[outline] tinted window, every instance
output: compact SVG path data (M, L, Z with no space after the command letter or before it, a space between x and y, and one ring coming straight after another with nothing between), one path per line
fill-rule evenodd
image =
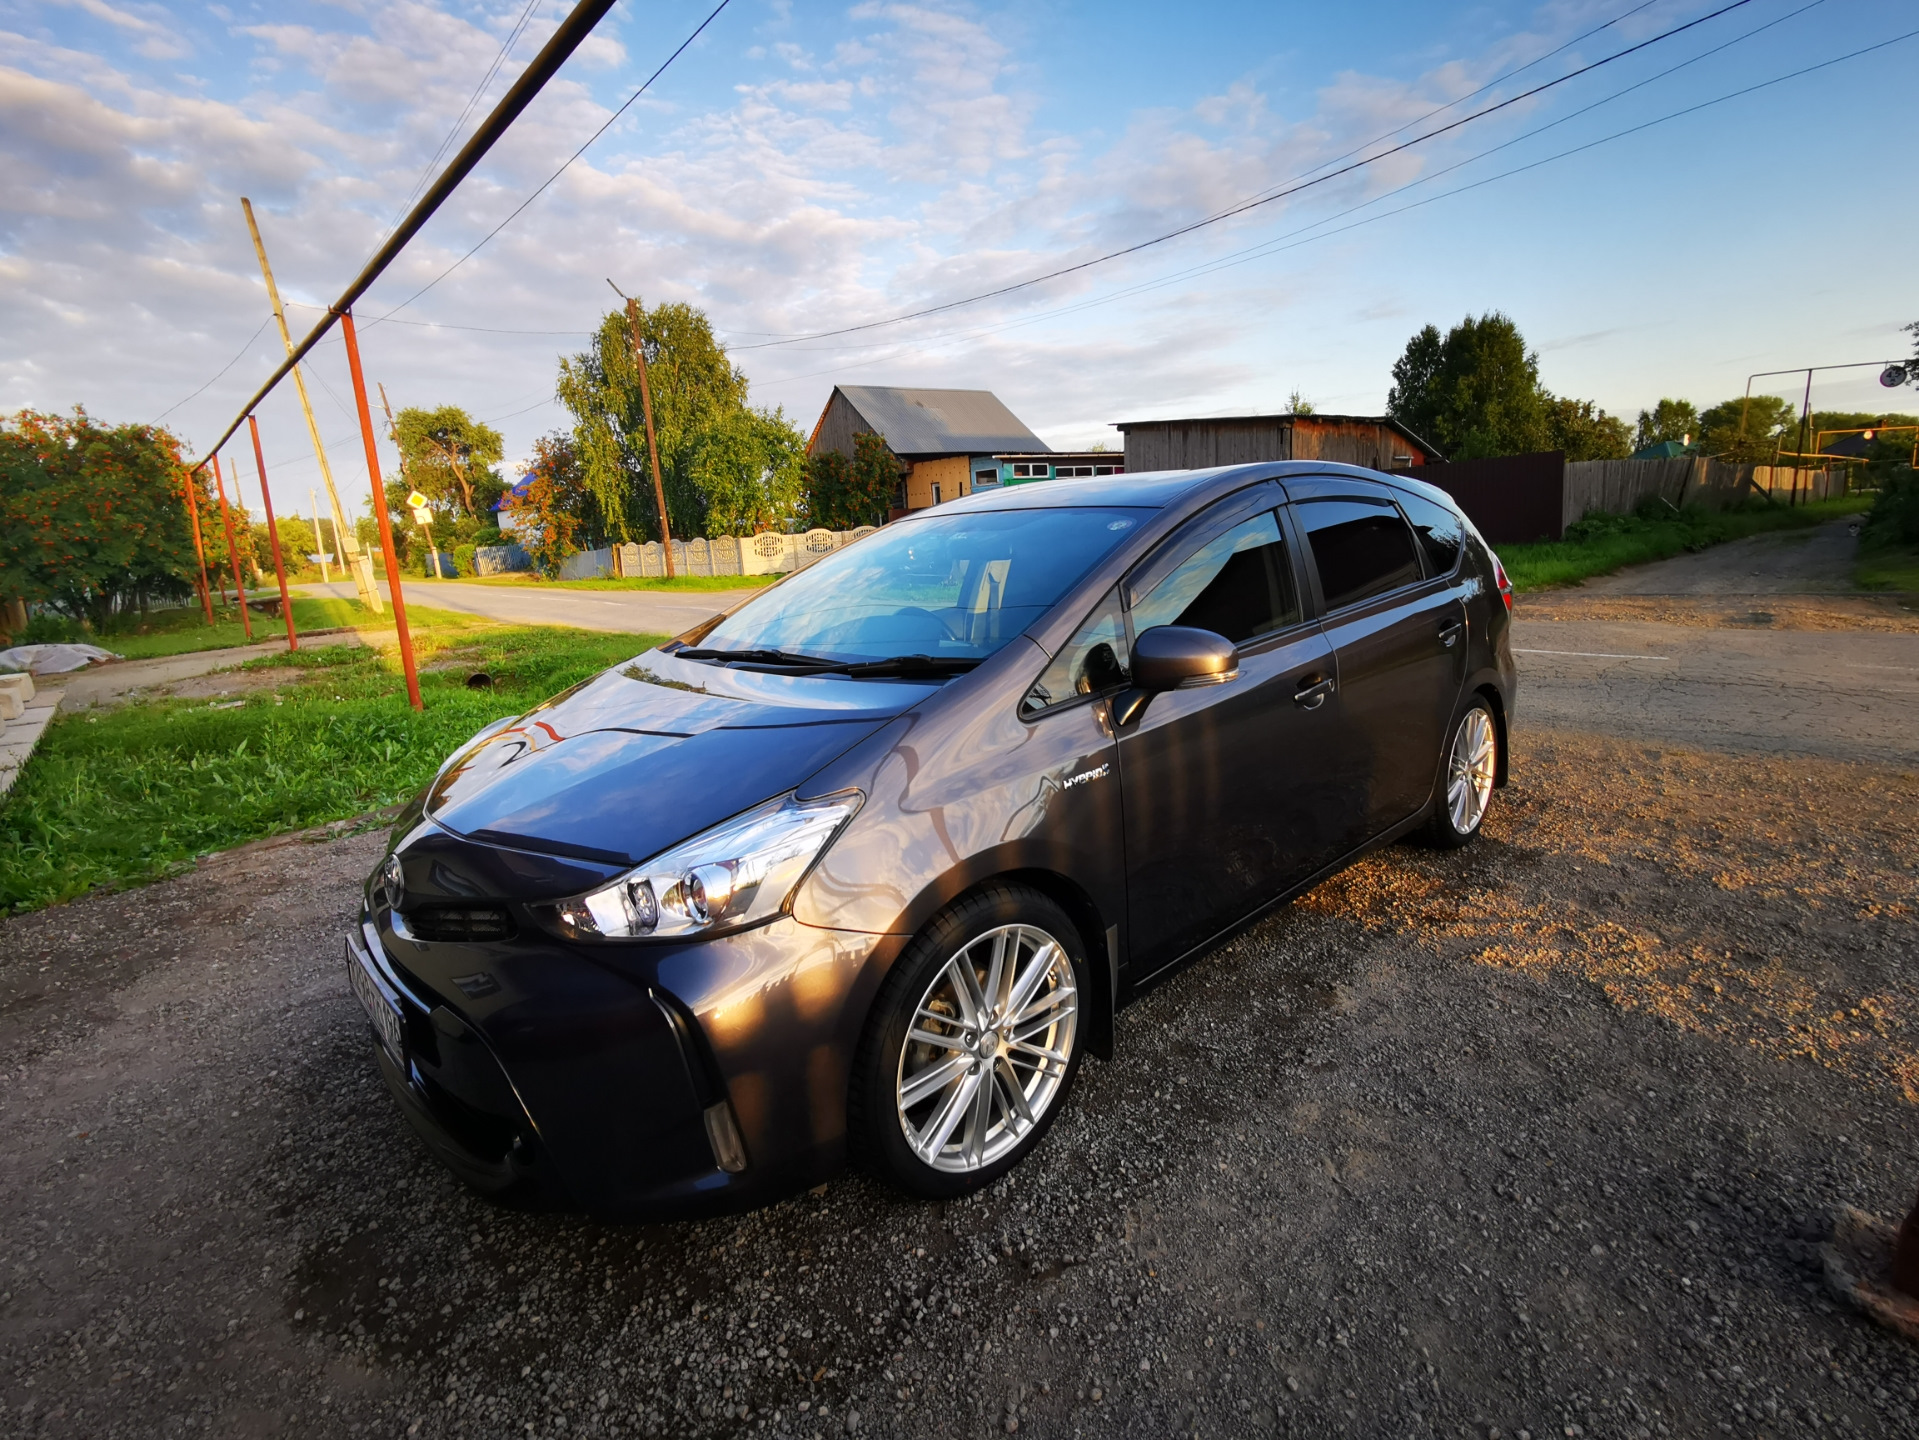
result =
M1411 532L1397 510L1387 504L1344 499L1301 502L1297 510L1308 536L1327 608L1336 609L1420 581L1422 575Z
M1237 643L1281 628L1299 619L1290 566L1275 515L1266 511L1201 544L1132 609L1135 634L1160 625L1190 626L1213 631Z
M1022 714L1034 714L1085 695L1097 694L1127 683L1129 655L1125 624L1116 590L1108 593L1087 621L1063 648L1021 701Z
M1463 542L1463 523L1459 515L1449 508L1418 496L1401 492L1400 501L1411 522L1427 562L1427 574L1438 576L1450 575L1458 560Z
M1044 615L1072 583L1138 526L1151 512L1113 507L953 512L897 522L812 565L736 611L700 638L701 647L728 650L766 649L841 660L881 659L920 653L937 658L985 658Z

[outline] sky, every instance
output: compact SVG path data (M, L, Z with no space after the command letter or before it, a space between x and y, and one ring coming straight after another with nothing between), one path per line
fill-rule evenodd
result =
M809 431L835 383L989 388L1053 446L1122 445L1116 420L1284 411L1295 392L1325 412L1381 413L1395 360L1418 327L1503 310L1538 351L1544 385L1629 418L1667 394L1706 405L1741 393L1751 372L1905 357L1918 310L1909 245L1919 219L1910 106L1919 13L1901 0L1743 0L1604 0L1165 4L1028 0L1001 5L733 0L601 137L478 253L446 272L567 161L707 17L717 0L623 0L356 309L367 376L399 406L457 404L503 432L510 462L569 419L552 395L557 365L626 293L702 307L765 405ZM238 201L251 197L297 337L340 292L404 212L450 136L455 149L558 24L565 0L279 0L272 5L0 0L0 410L85 408L104 421L162 421L200 453L283 357ZM368 477L337 331L307 365L319 426L344 500L363 503ZM258 411L275 495L316 485L318 469L289 383ZM1815 376L1815 408L1919 408L1860 368ZM1100 258L1257 199L1252 209L1112 260ZM1799 397L1804 376L1761 377L1754 388ZM1070 273L979 302L973 299L1072 266Z

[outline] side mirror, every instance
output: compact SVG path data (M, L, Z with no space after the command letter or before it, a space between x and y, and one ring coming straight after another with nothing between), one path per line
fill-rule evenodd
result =
M1193 627L1157 626L1141 633L1134 644L1131 660L1132 687L1115 698L1113 713L1116 725L1123 727L1137 718L1153 695L1177 689L1223 683L1237 677L1238 653L1233 643L1215 632Z

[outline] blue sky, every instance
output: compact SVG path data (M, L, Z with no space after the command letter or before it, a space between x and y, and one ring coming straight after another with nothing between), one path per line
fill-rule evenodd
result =
M735 0L661 80L528 212L390 324L370 324L446 267L546 177L702 19L713 3L623 3L360 308L366 365L399 405L455 403L500 426L513 457L567 417L550 399L556 362L615 300L605 285L705 307L765 403L809 427L834 382L989 387L1055 446L1117 440L1117 419L1281 410L1294 389L1327 411L1378 412L1395 358L1418 326L1504 309L1539 351L1546 385L1629 417L1666 393L1708 404L1740 392L1750 371L1907 354L1898 326L1919 316L1910 263L1913 39L1669 120L1662 118L1919 28L1919 12L1891 0L1757 0L1458 131L1184 238L1005 298L851 336L803 338L965 297L1132 244L1285 184L1369 143L1369 154L1720 8L1684 0L1372 5L814 4ZM209 442L278 358L237 197L253 197L285 295L309 306L332 298L372 250L530 2L165 5L132 0L0 1L0 408L85 406L104 419L165 419L193 443ZM345 494L366 493L341 349L330 341L312 363L319 420ZM261 410L272 473L298 492L316 473L289 387ZM1862 372L1821 378L1816 405L1919 408ZM531 21L475 113L482 113L559 20L563 0L535 0Z

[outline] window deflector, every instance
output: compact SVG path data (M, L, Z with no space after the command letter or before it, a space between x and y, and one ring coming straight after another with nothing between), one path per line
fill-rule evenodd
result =
M1133 568L1121 583L1121 592L1128 611L1200 547L1261 510L1279 508L1285 500L1278 484L1266 480L1216 502L1159 544L1153 553Z

